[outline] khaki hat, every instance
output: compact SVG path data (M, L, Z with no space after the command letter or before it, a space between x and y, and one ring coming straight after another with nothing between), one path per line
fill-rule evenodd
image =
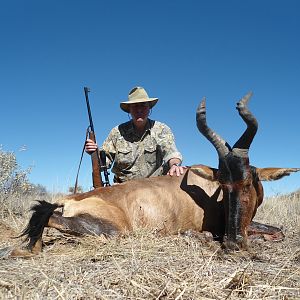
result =
M129 113L129 108L130 104L141 103L145 102L149 102L150 109L151 108L157 103L158 99L159 98L150 98L144 88L140 87L134 87L129 93L128 97L128 101L121 102L120 105L121 109L126 112Z

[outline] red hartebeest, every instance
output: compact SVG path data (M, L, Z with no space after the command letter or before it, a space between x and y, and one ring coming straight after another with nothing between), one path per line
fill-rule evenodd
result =
M233 247L245 247L247 243L247 229L259 206L263 200L263 189L261 181L266 180L275 180L300 170L296 168L255 168L249 164L248 151L257 130L257 121L247 107L247 103L251 95L249 93L237 103L237 110L248 127L232 148L218 135L207 126L206 115L205 98L199 105L196 116L198 129L213 145L217 151L219 159L219 165L218 169L202 165L197 165L187 168L183 176L177 177L164 176L135 180L112 186L99 188L89 192L67 196L53 204L41 201L33 207L33 213L28 225L22 234L29 240L28 249L35 254L41 250L42 240L42 234L45 226L52 227L65 232L80 234L90 234L112 236L141 227L155 228L160 233L175 233L192 229L198 231L209 231L215 236L223 238L226 246ZM63 206L63 213L55 209ZM18 249L11 254L18 255Z

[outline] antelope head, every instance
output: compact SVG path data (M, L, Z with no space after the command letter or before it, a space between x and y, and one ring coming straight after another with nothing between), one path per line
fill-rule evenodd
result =
M247 107L248 102L252 94L249 93L237 103L237 109L239 114L246 124L247 128L242 135L232 147L227 142L211 129L208 127L206 119L206 103L204 98L198 107L196 115L197 126L200 132L210 141L217 151L219 159L217 178L223 190L226 224L224 242L225 246L231 249L247 247L247 234L246 230L252 219L258 206L262 202L263 194L262 186L255 173L255 168L250 166L248 152L258 128L258 124L256 119Z

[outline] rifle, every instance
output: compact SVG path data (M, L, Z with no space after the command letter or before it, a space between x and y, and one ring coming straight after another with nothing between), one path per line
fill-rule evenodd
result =
M99 154L98 147L97 150L92 153L91 155L92 165L92 169L93 187L96 188L110 185L108 176L109 174L107 170L106 163L106 156L105 151L101 150ZM86 100L87 107L89 120L90 126L89 124L88 131L89 139L93 140L96 144L96 138L94 128L89 101L88 94L90 90L86 87L84 87L84 91ZM104 183L102 179L101 173L102 171L104 174Z

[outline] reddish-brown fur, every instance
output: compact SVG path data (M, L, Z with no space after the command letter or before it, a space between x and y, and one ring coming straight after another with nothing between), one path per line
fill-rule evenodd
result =
M216 210L208 208L216 205L215 200L210 198L215 191L222 193L217 182L209 182L205 179L198 177L191 172L186 172L185 176L177 177L173 177L167 176L136 180L112 186L112 187L99 188L89 192L81 194L69 196L58 201L59 205L64 205L64 215L69 217L84 213L88 214L100 219L111 220L114 222L121 232L134 229L140 227L149 227L165 233L175 233L179 231L184 231L188 229L193 229L201 231L203 226L204 212L206 213L205 218L212 218L211 213ZM200 189L203 194L200 204L198 194L189 193L189 180L201 187L206 187Z
M216 180L217 170L203 165L189 167L183 176L177 177L166 176L135 180L109 187L99 188L86 193L71 195L57 201L57 205L63 208L63 216L53 214L46 225L64 231L76 233L80 231L76 225L76 220L90 216L94 219L92 225L105 222L113 225L115 230L112 234L109 228L102 234L111 235L134 230L141 227L146 227L162 234L172 234L186 231L190 229L197 231L210 231L216 236L222 237L225 231L224 202L221 186ZM251 201L245 201L245 210L249 210L246 216L244 236L247 236L246 229L255 213L263 198L263 189L260 181L256 181L251 187ZM269 168L267 169L257 169L260 180L265 178L275 180L300 169ZM30 250L35 254L41 251L41 238L39 237ZM26 251L13 250L12 256L26 255ZM71 225L63 221L74 220Z
M64 215L69 217L84 213L89 214L95 217L113 221L121 231L132 230L138 227L149 227L165 233L174 233L191 229L199 231L206 230L211 230L211 227L224 229L224 220L215 217L223 214L223 193L219 182L211 175L215 170L206 166L194 166L187 170L183 177L173 177L167 176L136 180L108 187L96 189L90 192L69 196L58 201L59 205L64 205ZM257 208L262 203L263 197L263 189L260 180L249 184L250 194L245 192L245 199L241 198L245 206L245 211L249 212L250 220L253 218ZM283 174L288 175L298 169L269 168L267 169L257 169L259 178L264 181L263 174L267 180L271 179L275 180ZM214 225L206 225L212 223ZM246 225L249 225L249 220Z

